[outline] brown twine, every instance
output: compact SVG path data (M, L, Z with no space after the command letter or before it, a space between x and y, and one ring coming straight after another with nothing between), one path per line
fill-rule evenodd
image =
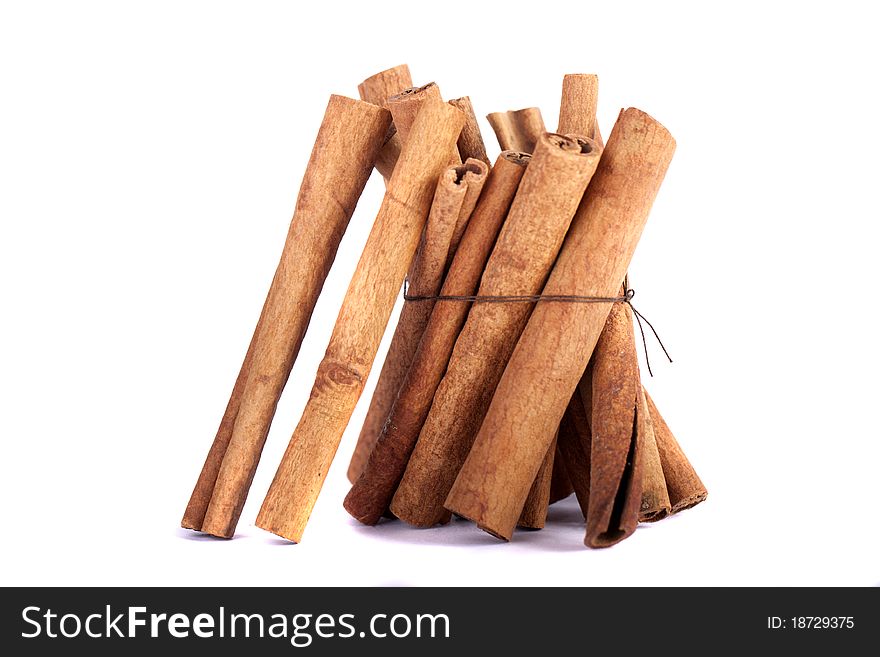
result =
M606 297L575 295L559 295L547 294L525 295L409 295L408 290L409 284L407 279L404 282L403 297L405 301L417 302L422 301L448 301L486 303L535 303L539 301L574 303L626 303L631 309L635 317L641 333L647 368L652 378L653 374L648 353L646 334L643 326L643 322L648 325L669 362L673 362L665 346L650 321L636 309L632 303L635 291L625 285L624 296Z

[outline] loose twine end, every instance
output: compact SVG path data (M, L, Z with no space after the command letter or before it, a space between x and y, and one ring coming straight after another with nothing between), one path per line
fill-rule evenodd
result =
M611 297L606 297L575 295L554 295L548 294L524 295L410 295L408 291L409 287L408 279L404 279L403 297L406 302L437 301L446 301L484 303L535 303L540 301L553 302L582 303L626 303L631 309L636 319L642 339L646 365L650 376L653 377L647 345L647 339L643 324L647 324L664 353L670 364L673 362L657 331L649 320L633 306L632 300L635 295L635 290L626 286L623 296Z

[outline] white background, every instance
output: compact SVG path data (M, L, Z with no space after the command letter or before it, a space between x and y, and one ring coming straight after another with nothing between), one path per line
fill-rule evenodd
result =
M879 585L877 370L878 105L876 21L858 3L677 3L506 2L490 3L340 2L239 3L209 2L4 3L0 12L0 383L2 450L2 584L222 585L469 584L629 585L634 584ZM639 307L660 330L676 362L668 366L652 344L656 376L647 386L710 490L709 501L600 552L583 548L581 519L573 500L553 508L548 528L501 543L465 523L420 532L396 523L360 528L341 508L347 464L388 342L382 348L301 544L288 544L252 526L255 515L307 397L338 308L382 196L383 182L374 174L352 219L281 403L235 541L220 541L178 529L179 520L228 398L283 244L301 177L330 92L354 95L362 78L406 61L417 84L435 80L447 98L470 94L478 114L538 104L553 129L564 72L600 73L600 122L606 136L620 107L637 106L666 124L679 147L631 267ZM493 159L498 149L485 122L481 123Z

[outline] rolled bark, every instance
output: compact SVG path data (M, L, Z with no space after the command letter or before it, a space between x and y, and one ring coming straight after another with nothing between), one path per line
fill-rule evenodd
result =
M476 204L488 173L488 167L480 161L471 159L464 164L450 167L445 171L438 184L424 235L410 272L410 294L420 296L436 296L440 290L459 226L466 225ZM350 463L348 475L353 482L363 469L388 415L411 363L434 304L432 301L405 302L374 391L367 414Z
M584 517L588 515L590 492L590 478L591 433L583 399L580 390L576 389L564 414L560 425L557 444L578 503ZM588 372L585 376L586 381L591 380Z
M361 100L383 107L387 108L387 100L392 96L413 86L412 79L407 65L403 64L380 72L366 79L357 86ZM377 157L375 167L386 180L390 179L401 149L401 143L396 128L393 123L388 130L384 144Z
M499 142L514 144L528 152L533 149L536 138L545 128L539 108L528 108L521 110L491 114L490 121ZM573 493L570 481L559 482L560 486L566 487L565 493L560 489L555 493L560 496L555 498L551 489L553 485L553 475L548 479L544 475L548 462L555 464L555 450L545 455L545 461L538 473L527 498L517 526L528 527L537 522L531 518L540 518L540 513L535 507L536 501L547 497L548 505ZM577 140L577 134L592 138L592 134L585 131L579 133L575 130L557 131ZM538 528L543 527L543 519ZM542 514L546 517L546 511Z
M476 435L500 377L533 308L533 302L474 303L456 343L445 374L435 394L431 408L391 505L392 512L406 522L419 526L428 526L444 520L447 514L443 504ZM540 292L555 261L568 227L599 160L602 148L587 139L582 143L557 135L545 134L540 138L482 278L478 294L484 296L536 295ZM543 446L542 461L547 453L553 434L551 429ZM515 513L518 517L525 503L524 494ZM558 426L558 420L544 428ZM536 466L529 487L537 474Z
M386 509L429 409L436 389L444 373L455 342L468 314L470 304L463 302L444 302L435 304L416 352L374 449L368 454L369 466L362 471L343 505L355 517L374 524ZM530 158L527 154L505 152L500 155L491 171L442 286L441 295L469 296L475 293L488 258Z
M643 436L643 472L642 493L639 517L639 522L657 522L671 513L671 504L657 444L651 415L644 390L639 384L638 407L639 431Z
M536 107L517 110L491 113L486 117L490 124L502 149L532 153L539 138L546 130L540 110Z
M465 124L457 144L460 156L463 160L473 158L481 161L488 165L492 164L486 153L485 146L475 113L469 97L465 96L457 99L450 100L449 103L461 110L466 116Z
M366 462L374 446L388 413L390 406L406 372L406 367L394 367L387 372L383 365L379 383L371 400L365 420L358 437L347 474L350 481L355 481ZM420 87L410 87L388 98L386 105L391 112L400 144L405 141L415 118L424 104L442 102L442 97L438 86L432 82ZM461 230L457 225L447 251L453 255L458 245ZM452 165L462 164L457 148L454 145L447 162ZM411 262L409 272L411 276L415 262Z
M405 143L410 128L423 105L427 103L442 101L442 97L439 88L436 83L432 82L420 87L412 87L390 97L387 102L387 106L391 113L400 138ZM450 151L448 164L461 164L462 161L456 145L454 144Z
M598 76L591 74L566 74L563 79L562 93L558 126L557 131L562 134L576 134L586 136L602 144L602 140L596 117L598 97Z
M410 71L405 63L382 71L369 77L358 85L359 97L366 102L385 107L389 98L413 86Z
M557 448L553 463L553 469L551 477L551 482L549 500L551 505L568 497L575 491L569 477L557 441Z
M587 520L586 544L591 547L606 547L626 538L633 532L638 524L643 488L642 471L636 469L644 462L640 450L644 443L645 416L638 413L641 390L637 357L632 338L632 316L629 304L615 303L611 309L594 350L591 363L592 405L590 409L591 451L590 499Z
M557 426L593 351L612 304L606 303L559 303L543 301L536 306L497 387L493 399L472 448L447 499L446 508L476 522L479 527L509 541L524 501L552 438L545 427ZM633 108L622 111L544 290L544 294L569 294L607 298L616 296L675 148L673 138L663 126L641 111Z
M645 390L645 397L652 420L656 442L671 505L671 514L690 508L703 501L707 498L708 492L663 418L660 414L650 395Z
M343 302L310 396L257 517L256 525L292 541L299 542L343 433L362 391L398 293L423 231L437 182L446 166L464 122L464 115L452 106L438 101L424 103L411 127L374 224Z
M551 486L551 479L553 474L557 440L554 438L531 487L518 520L517 526L526 529L542 529L545 525L548 508L550 502Z
M232 537L258 462L278 401L289 375L318 297L357 202L369 176L391 120L389 112L371 104L335 95L330 98L300 189L284 248L256 330L221 424L188 504L182 523L185 527L224 537Z
M268 297L264 304L230 397L199 477L192 493L181 522L182 528L201 530L219 470L226 452L240 406L242 397L250 372L257 340L263 325Z
M561 131L585 134L595 139L600 138L596 117L598 94L598 76L590 74L572 74L564 76L559 122ZM643 460L643 473L644 477L641 509L638 515L641 521L648 522L660 520L669 513L670 506L649 414L646 409L642 409L640 417L644 420L643 426L645 452ZM616 358L636 360L635 334L630 329L626 334L627 344L612 344L608 353L600 353L603 341L598 342L593 358L611 359ZM616 389L617 380L610 383L612 389ZM639 399L639 404L645 404L643 400Z

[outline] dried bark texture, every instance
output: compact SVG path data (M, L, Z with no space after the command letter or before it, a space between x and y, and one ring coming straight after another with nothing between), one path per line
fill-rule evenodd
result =
M461 110L466 115L466 121L457 145L462 160L473 158L481 161L488 165L492 164L486 153L484 142L472 104L468 95L457 99L450 100L449 103Z
M585 518L588 514L590 491L590 477L591 433L583 399L578 388L573 394L560 425L557 444L578 503ZM587 373L585 377L588 382L591 376Z
M268 300L268 296L264 304L230 397L199 477L192 493L181 522L181 527L199 531L202 527L206 511L213 493L215 483L233 431L235 420L239 410L243 393L250 373L257 341L262 328Z
M401 64L373 75L366 79L357 86L361 100L384 107L390 97L399 93L413 86L410 72L406 64Z
M456 235L461 226L466 226L478 199L488 173L488 167L480 161L471 159L464 164L448 168L438 183L425 231L410 272L410 295L433 296L439 293L448 262L457 244ZM348 478L353 482L363 469L400 389L431 313L434 303L430 301L405 302L377 383L349 468Z
M565 467L563 459L557 441L557 448L553 463L553 469L551 477L551 482L549 500L551 505L568 497L574 492L574 489Z
M555 437L534 480L525 502L517 524L519 528L534 529L541 529L545 525L548 507L550 502L551 486L551 480L554 468L557 441Z
M444 373L455 342L468 314L470 304L462 302L441 302L434 305L431 315L409 369L375 447L368 454L369 464L360 475L345 500L344 507L355 517L368 524L374 524L387 508L429 410L436 388ZM473 295L476 291L487 260L512 202L530 157L524 154L505 152L499 157L489 175L479 200L441 288L441 295Z
M379 397L374 393L364 424L359 434L347 474L350 481L355 481L365 464L382 428L388 412L389 394L393 403L393 397L400 385L400 372L396 369L386 374L383 366L384 379L381 388L377 387ZM387 99L386 105L391 112L398 138L401 144L406 140L414 120L423 104L442 102L442 97L438 86L433 82L423 86L407 88ZM456 228L449 246L449 252L454 253L460 237L460 229ZM448 165L462 164L456 147L449 157ZM408 272L412 274L413 261Z
M499 303L475 303L457 341L441 384L437 388L431 408L391 505L392 512L405 521L420 526L428 526L444 520L447 514L443 504L476 435L500 377L533 308L533 303L503 302ZM478 295L489 296L534 295L540 292L552 267L574 214L599 160L601 148L589 140L582 145L565 137L545 133L539 140L482 278ZM544 444L540 460L544 459L553 436L551 429ZM525 502L524 494L515 513L518 518ZM537 473L537 466L531 476L530 487ZM558 426L558 420L544 428Z
M638 409L639 431L643 440L643 473L642 494L639 518L640 522L656 522L666 517L671 511L671 504L662 467L650 412L643 388L639 384Z
M638 412L641 389L638 364L632 336L632 317L630 307L624 303L615 303L611 309L592 356L592 406L590 410L591 448L591 486L587 525L586 544L591 547L606 547L626 538L633 532L638 524L643 482L635 467L643 461L639 458L640 430L644 423Z
M490 113L487 118L494 132L502 150L514 150L523 152L532 153L539 138L546 130L540 110L535 107L503 112Z
M653 423L654 433L671 505L671 514L690 508L703 501L707 498L708 492L663 418L660 414L649 394L645 391L646 399Z
M447 104L435 101L424 103L410 129L375 222L345 296L324 358L319 366L312 392L257 517L256 525L290 540L299 541L344 431L362 391L402 282L424 229L437 181L446 167L464 121L464 114Z
M358 85L358 89L361 100L386 108L388 98L412 86L412 80L407 64L402 64L378 73L368 78ZM384 143L376 159L375 167L386 180L390 179L401 149L401 140L393 123L389 128Z
M558 128L557 131L562 134L574 134L586 136L602 144L601 136L596 118L598 95L598 77L593 74L569 74L564 76L563 81Z
M598 96L598 77L591 74L571 74L564 77L559 122L560 132L585 134L595 139L601 139L596 120L596 112ZM644 423L641 429L643 433L645 450L643 462L644 471L643 496L639 519L647 522L660 520L669 513L669 501L653 433L652 423L646 409L642 409L640 416ZM629 331L630 345L616 345L613 353L621 357L635 357L635 334ZM599 354L602 342L596 346L594 357L598 356L612 358L612 354ZM640 399L639 403L646 403Z
M432 82L420 87L411 87L389 98L386 104L391 113L400 138L405 144L410 128L424 103L443 101L439 88L436 84ZM455 144L450 150L450 154L447 164L461 164L462 160Z
M331 96L300 189L284 248L256 330L221 424L193 492L182 521L182 526L224 537L232 537L254 473L280 396L291 370L322 286L335 257L337 248L368 178L390 123L388 111L370 104L339 96Z
M610 310L611 303L538 303L503 374L474 445L446 501L447 509L471 519L488 532L505 539L510 538L525 499L553 436L545 428L558 424L584 370ZM675 148L673 139L666 129L642 111L632 108L621 112L591 183L572 225L543 293L612 297L617 293Z

